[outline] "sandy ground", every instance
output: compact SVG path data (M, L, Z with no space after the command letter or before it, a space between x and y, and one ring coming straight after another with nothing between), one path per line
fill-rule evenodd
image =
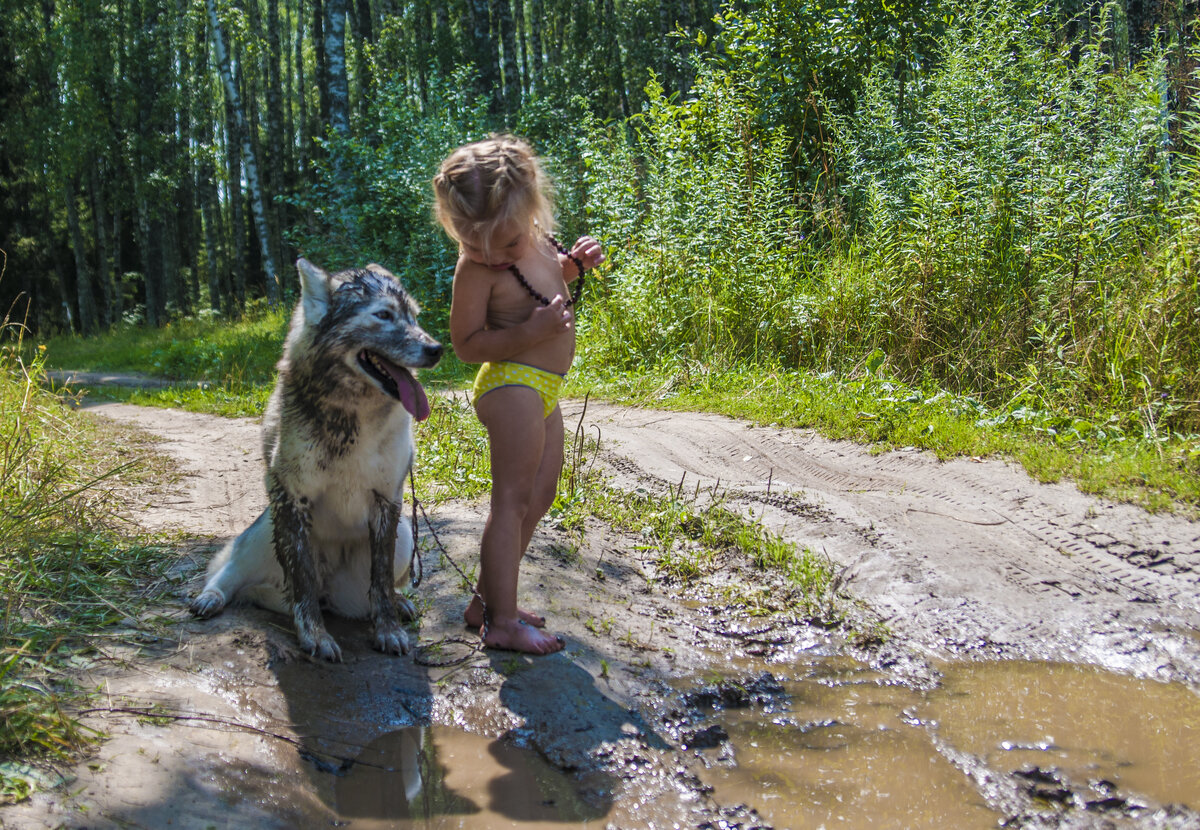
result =
M944 463L917 450L880 453L806 432L758 427L721 417L566 402L566 421L600 443L594 463L619 487L714 494L789 539L826 555L839 571L840 591L863 606L858 630L880 620L890 635L885 644L868 645L788 617L751 619L724 612L712 599L723 589L752 590L760 578L735 562L686 596L655 579L634 538L595 523L579 536L548 526L539 530L522 571L522 605L543 609L569 646L557 656L532 659L505 653L472 654L460 618L467 597L445 558L428 550L420 593L422 661L374 654L363 625L336 621L330 628L345 649L346 663L329 666L295 653L289 622L253 608L232 609L212 621L194 621L185 612L208 556L264 508L258 423L117 404L94 405L90 414L135 425L161 438L160 450L178 460L182 480L139 512L145 528L181 530L180 585L167 638L132 632L83 678L99 691L85 722L110 736L59 788L0 811L0 827L427 826L371 822L380 810L359 809L343 784L365 749L413 727L448 726L536 751L555 768L572 774L589 827L768 827L750 804L717 803L696 752L683 693L751 664L800 665L821 655L851 654L887 682L915 688L938 684L938 660L1033 659L1082 663L1200 689L1200 523L1081 495L1071 484L1042 485L1003 461L962 459ZM1047 809L1031 790L1011 787L1011 771L970 769L971 762L955 761L996 816L1015 826L1199 827L1200 816L1185 807L1151 804L1126 812ZM434 527L455 562L471 565L483 517L483 505L451 500L433 510ZM468 658L454 667L423 665L455 656Z

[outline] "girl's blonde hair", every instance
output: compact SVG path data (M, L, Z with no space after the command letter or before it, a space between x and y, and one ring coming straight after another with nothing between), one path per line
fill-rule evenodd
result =
M502 134L459 147L445 159L433 180L436 218L451 238L461 243L466 235L487 245L496 229L509 223L527 227L531 233L536 226L546 233L553 233L553 219L551 185L531 147L523 140L511 135Z

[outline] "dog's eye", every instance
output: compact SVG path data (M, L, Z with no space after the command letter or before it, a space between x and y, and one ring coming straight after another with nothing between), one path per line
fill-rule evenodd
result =
M389 310L382 310L375 312L375 316L382 321L392 321L394 317L393 313Z

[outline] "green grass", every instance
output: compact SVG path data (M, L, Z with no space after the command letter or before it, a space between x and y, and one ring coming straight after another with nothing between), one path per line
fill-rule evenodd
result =
M684 364L620 377L589 367L573 375L569 391L579 395L584 389L619 403L668 409L716 412L766 425L815 429L827 437L872 444L881 449L910 446L930 450L943 459L961 456L1006 458L1019 462L1036 479L1047 483L1070 478L1082 491L1138 504L1151 511L1172 510L1195 514L1200 508L1200 436L1156 433L1146 413L1089 413L1086 417L1033 410L1019 404L992 410L973 398L951 395L935 388L919 388L865 371L855 378L841 378L804 371L763 367L711 370L697 364Z
M47 366L64 369L140 372L159 378L189 382L214 381L228 387L239 388L272 382L290 316L283 310L250 312L242 321L232 322L206 316L179 319L157 329L123 325L103 334L89 338L72 335L62 336L45 341Z
M123 372L142 374L176 383L167 388L148 389L108 386L87 389L87 394L95 398L236 417L261 416L269 399L290 316L289 311L255 311L236 323L207 316L183 318L156 330L127 326L90 338L72 335L53 338L43 343L45 366L61 370ZM450 351L437 367L421 372L421 381L433 391L464 387L473 375L474 368L458 361ZM22 356L29 361L39 348L27 343Z
M133 436L109 434L68 407L61 398L42 387L42 350L34 348L28 360L21 358L20 331L10 327L0 332L0 357L0 596L4 597L0 628L0 801L18 799L43 782L34 766L16 761L65 760L95 736L80 727L70 714L87 692L73 684L76 671L99 657L98 645L110 636L127 645L137 638L129 631L154 624L144 613L169 586L162 569L177 556L172 548L131 535L116 517L137 495L169 476L166 464L157 464Z
M752 573L769 573L782 578L788 587L782 592L765 587L758 577L743 578L723 597L728 604L761 614L781 612L799 614L828 625L840 621L842 614L833 590L834 570L828 559L768 531L760 522L730 510L720 492L687 492L682 483L668 493L654 493L642 488L630 492L612 487L592 467L586 456L596 447L584 437L568 437L566 464L557 499L549 515L559 528L582 533L586 517L592 517L635 536L634 552L649 569L653 579L684 589L697 587L707 578L733 565L748 565Z

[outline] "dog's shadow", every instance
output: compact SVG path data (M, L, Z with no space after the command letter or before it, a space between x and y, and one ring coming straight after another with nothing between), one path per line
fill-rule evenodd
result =
M392 813L381 817L401 817L406 793L412 792L413 764L404 762L410 741L397 739L389 743L386 735L417 734L432 721L433 696L429 672L410 658L382 654L369 646L370 624L326 615L326 627L342 648L343 663L331 663L296 652L294 642L284 645L277 636L271 667L288 710L286 714L301 742L300 753L308 769L311 783L321 801L339 817L346 811L339 801L339 790L345 791L343 781L367 768L382 774L388 789L379 805L353 806L347 814L364 816L379 810Z
M496 711L495 681L458 686L447 701L434 692L446 670L429 670L409 657L390 657L371 650L364 623L327 618L328 629L342 646L345 663L332 664L295 654L281 655L272 666L287 706L315 792L338 819L396 820L485 813L508 821L587 822L609 814L617 781L604 767L605 747L632 740L643 746L668 750L668 745L634 712L612 700L597 687L593 677L564 654L533 658L507 652L489 652L474 659L472 672L489 664L502 679L498 700L511 715ZM450 726L432 726L437 706L439 722L446 722L442 707L452 707L472 732ZM523 724L496 739L478 734L511 720L514 714Z

